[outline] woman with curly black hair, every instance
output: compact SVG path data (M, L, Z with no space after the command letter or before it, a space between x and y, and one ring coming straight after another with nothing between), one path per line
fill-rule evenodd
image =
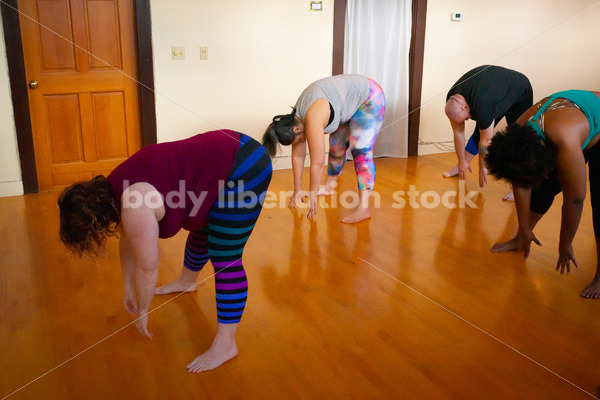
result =
M491 252L520 251L528 258L532 241L540 245L532 230L551 205L555 196L562 191L563 200L558 260L555 269L570 272L571 261L577 267L572 245L581 218L583 205L586 194L586 163L589 163L589 181L598 261L600 258L600 144L600 92L571 90L556 93L540 101L524 113L517 122L495 136L487 150L485 161L491 174L500 179L504 179L513 184L519 227L515 237L508 241L494 244ZM582 291L582 297L600 299L600 270L599 265L591 284Z

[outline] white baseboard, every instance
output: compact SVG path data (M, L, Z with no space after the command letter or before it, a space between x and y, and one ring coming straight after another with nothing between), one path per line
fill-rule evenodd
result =
M24 193L22 181L12 181L10 182L0 182L0 197L14 196L23 195Z
M291 156L277 156L272 162L273 170L292 169ZM306 155L304 167L310 167L310 155L308 154ZM352 156L349 150L347 156L347 160L352 160ZM327 165L328 156L328 152L325 155L325 168L328 164Z
M438 148L432 144L419 144L418 147L418 154L419 156L424 155L439 154L451 152L454 152L454 150L443 150Z
M272 162L273 170L291 169L292 165L291 160L292 160L291 156L277 156ZM309 155L307 155L305 161L305 167L309 166L310 164L310 159Z

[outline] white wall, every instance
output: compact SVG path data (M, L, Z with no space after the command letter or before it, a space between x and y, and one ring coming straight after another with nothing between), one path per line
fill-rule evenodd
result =
M223 128L234 129L260 139L274 115L288 113L303 89L315 80L331 75L332 65L333 21L333 0L324 0L322 12L309 11L310 0L231 0L209 1L181 0L153 0L151 4L157 107L158 142L187 138L196 133ZM290 150L287 146L282 154L288 156L275 161L274 168L290 168ZM171 60L171 46L185 46L185 60ZM200 46L208 46L208 60L200 60Z
M309 12L310 0L218 0L151 0L155 77L158 142L181 139L197 133L220 128L231 128L259 139L274 115L289 112L303 89L313 81L331 75L332 64L333 0L323 0L323 12ZM0 155L0 196L23 194L13 111L11 101L4 38L0 39ZM274 164L274 168L290 168L290 148L284 148L281 157ZM182 61L171 60L171 46L186 46L186 59ZM208 46L208 60L202 62L199 58L200 46Z
M219 0L153 0L151 4L157 99L158 141L174 140L215 128L232 128L259 139L273 115L288 112L302 90L313 81L331 74L332 56L333 0L324 0L324 12L309 12L309 0ZM600 90L600 4L594 6L548 33L542 34L580 10L593 4L595 0L506 0L502 2L487 0L429 0L427 20L421 117L421 139L425 141L452 141L452 134L443 110L445 95L450 86L466 71L481 64L494 63L521 71L531 79L536 99L566 88L587 88ZM0 187L0 195L23 193L3 39L0 43ZM186 46L186 61L171 61L171 46ZM451 11L463 11L465 20L457 24L450 21ZM208 46L209 60L199 60L199 46ZM439 151L433 145L419 147L420 155ZM275 164L276 168L290 167L289 158L279 158ZM289 156L289 147L282 153Z
M428 0L424 63L420 137L424 142L437 142L452 141L452 131L443 110L447 92L462 74L479 65L494 64L517 70L529 77L534 90L534 102L559 90L574 89L587 89L600 90L600 5L594 0L506 0L501 2L493 0ZM419 145L419 155L440 152L434 145ZM463 22L452 22L450 16L453 11L464 12ZM469 122L466 129L469 136L474 128L474 122ZM587 8L578 15L565 22L571 16Z
M20 169L13 110L11 99L5 44L3 35L2 22L0 18L0 122L0 196L18 195L23 193L23 188Z

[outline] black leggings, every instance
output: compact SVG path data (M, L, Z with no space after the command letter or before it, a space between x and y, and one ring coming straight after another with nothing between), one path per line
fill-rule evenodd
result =
M595 236L600 236L600 141L590 149L583 152L585 160L589 167L590 196L592 207L593 224ZM545 214L552 204L555 196L562 191L561 185L555 168L548 178L539 186L532 189L530 210L538 214Z

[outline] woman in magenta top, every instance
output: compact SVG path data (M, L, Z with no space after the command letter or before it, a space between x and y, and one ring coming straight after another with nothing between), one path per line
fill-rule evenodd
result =
M217 334L212 346L188 365L189 372L198 372L213 369L237 355L235 333L245 307L248 285L242 261L243 250L261 210L272 173L270 158L263 147L249 136L229 130L220 130L197 135L188 139L145 147L120 165L108 177L98 176L90 181L77 183L66 189L59 197L61 220L60 237L67 247L80 255L84 252L97 253L104 244L106 237L120 233L120 254L124 285L124 302L126 310L137 315L136 327L143 334L152 338L147 326L149 308L154 294L195 291L198 274L209 259L214 267L218 326ZM156 288L158 272L158 238L173 237L181 228L190 231L185 248L184 267L181 276L170 284Z

